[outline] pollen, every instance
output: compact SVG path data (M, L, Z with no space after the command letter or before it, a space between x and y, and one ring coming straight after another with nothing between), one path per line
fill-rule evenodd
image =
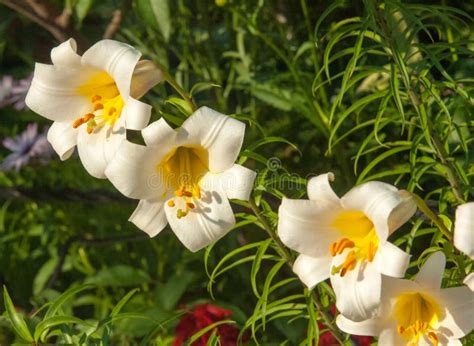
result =
M169 200L167 203L168 206L172 208L175 207L175 202L173 200Z

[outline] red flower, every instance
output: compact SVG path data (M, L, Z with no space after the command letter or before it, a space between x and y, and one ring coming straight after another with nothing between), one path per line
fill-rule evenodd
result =
M173 346L180 346L191 337L199 331L216 322L228 319L233 313L229 310L223 309L217 306L210 304L201 304L193 307L191 311L182 317L175 330L175 338ZM223 324L214 328L194 342L191 346L205 346L213 331L217 329L217 334L220 339L220 344L223 346L236 346L239 333L238 329L235 326L227 324Z

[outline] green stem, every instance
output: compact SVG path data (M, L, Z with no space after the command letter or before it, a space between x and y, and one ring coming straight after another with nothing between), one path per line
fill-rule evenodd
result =
M428 116L423 116L424 107L419 98L411 89L410 80L404 77L402 73L402 79L412 105L420 118L420 119L425 118L427 123L427 127L433 144L436 151L436 155L439 159L446 170L446 178L452 189L455 197L459 203L464 203L465 201L463 196L461 180L458 176L456 168L449 159L449 155L445 148L440 136L436 131L431 120ZM397 49L389 28L381 11L377 0L372 0L372 4L376 15L376 19L385 37L394 58ZM399 69L404 71L404 64L397 59L394 59Z
M421 197L413 193L411 193L412 197L414 198L417 205L420 210L426 216L437 226L443 235L447 237L449 241L453 242L453 237L452 233L448 230L441 219L429 208Z
M274 242L277 248L277 251L280 255L286 261L288 265L292 268L295 260L291 252L282 242L279 238L275 231L264 216L259 208L256 204L252 197L249 201L249 205L255 215L259 221L262 225L264 229ZM325 311L324 307L319 298L316 291L312 290L312 299L319 312L320 315L324 321L324 323L339 343L342 345L344 344L345 337L334 324L333 320L329 314Z
M170 84L190 106L193 112L197 110L197 107L193 100L191 95L181 87L178 83L170 74L159 62L155 61L154 62L156 66L160 69L163 74L164 80Z

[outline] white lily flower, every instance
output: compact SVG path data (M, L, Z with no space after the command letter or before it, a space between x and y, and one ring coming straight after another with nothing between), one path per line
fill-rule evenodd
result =
M114 40L103 40L96 43L81 56L76 53L76 42L72 38L56 47L51 52L52 65L36 63L35 70L31 86L26 97L26 103L30 109L54 122L50 128L47 138L62 160L69 158L77 145L80 158L87 171L94 177L105 178L104 171L107 164L115 153L121 141L125 140L125 129L141 130L148 124L151 112L151 106L137 100L162 79L162 72L150 61L139 61L141 53L129 45Z
M341 330L353 334L378 336L378 344L386 346L397 345L431 345L435 346L448 345L462 345L459 339L469 333L474 327L474 294L467 286L440 289L446 260L443 252L436 252L430 256L413 281L383 277L381 304L377 315L364 321L358 322L353 321L340 314L337 318L336 323Z
M380 182L368 182L355 187L341 198L335 194L330 185L334 178L332 172L312 178L308 183L308 192L309 200L301 200L283 199L279 212L278 232L281 239L287 246L301 253L295 262L293 270L309 288L330 277L333 288L336 294L336 306L341 312L355 320L364 320L372 315L380 300L381 274L397 277L403 277L409 262L409 255L386 240L388 236L407 221L416 212L416 205L409 193L397 190L394 186Z
M456 211L456 215L454 233L454 246L461 251L466 254L474 260L474 202L470 202L459 206Z
M151 124L142 131L146 146L123 142L115 157L108 166L105 173L107 177L119 191L131 198L140 199L138 206L129 220L152 237L158 234L168 223L181 242L191 251L197 251L223 237L235 224L235 218L228 199L248 200L256 174L251 170L234 163L240 151L244 136L245 124L203 106L187 119L180 128L173 130L163 118Z

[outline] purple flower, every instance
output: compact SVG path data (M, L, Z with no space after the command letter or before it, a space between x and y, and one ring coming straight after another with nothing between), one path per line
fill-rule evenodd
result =
M24 79L14 80L12 76L6 74L0 81L0 108L11 105L17 110L23 110L27 108L25 102L25 98L28 90L31 84L32 75Z
M53 151L51 146L47 140L46 135L46 130L38 135L38 126L36 123L32 123L27 125L27 129L17 136L13 138L7 138L2 141L4 147L12 151L12 153L6 157L0 165L0 170L5 171L15 168L17 172L23 166L27 164L31 159L36 158L42 163L46 163L51 156Z

